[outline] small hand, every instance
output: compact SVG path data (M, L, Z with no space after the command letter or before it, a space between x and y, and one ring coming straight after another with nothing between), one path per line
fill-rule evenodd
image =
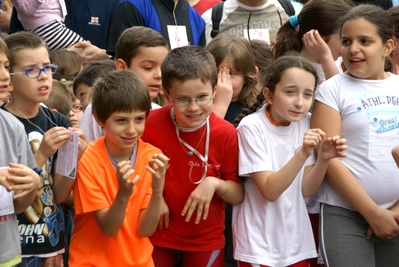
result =
M38 174L30 168L24 165L10 162L8 171L9 175L7 178L8 182L11 184L10 189L15 191L14 199L25 196L33 190L37 190L40 180L40 178Z
M154 154L152 158L152 159L149 160L149 166L146 166L147 171L151 173L152 175L152 180L153 178L152 184L153 194L158 193L162 194L164 187L164 183L166 171L168 166L169 158L162 154Z
M303 151L306 156L310 156L313 152L316 147L325 139L326 135L322 130L318 129L310 129L304 134L303 143L301 150Z
M118 189L118 193L120 193L124 195L125 196L129 197L132 195L134 186L139 179L139 175L138 174L134 176L135 171L132 169L130 160L126 161L122 161L117 164L117 171Z
M311 30L309 31L303 35L302 40L304 45L310 53L320 60L325 57L332 57L331 51L329 47L326 42L322 38L317 30Z
M40 145L39 149L43 155L45 155L47 159L48 158L55 154L59 147L65 143L70 137L70 131L64 127L58 127L58 126L52 128L45 133L44 133L42 141Z
M197 225L201 219L206 220L209 212L210 203L213 197L216 190L217 181L213 180L218 178L209 176L204 179L196 188L190 195L185 205L181 214L182 216L186 216L186 222L190 221L191 217L196 209L197 211L197 215L195 221Z
M341 138L337 135L337 136L326 138L323 142L320 148L319 155L320 156L324 158L322 159L329 160L333 158L338 157L344 158L347 155L343 152L347 149L346 140Z
M222 98L228 100L228 102L230 102L233 96L233 88L231 78L230 71L227 67L223 67L218 70L218 80L217 84L215 88L217 92L215 97L216 101L218 98Z

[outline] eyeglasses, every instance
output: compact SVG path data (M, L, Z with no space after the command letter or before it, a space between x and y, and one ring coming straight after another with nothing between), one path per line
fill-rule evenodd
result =
M195 102L196 104L200 106L205 105L211 102L212 98L213 99L215 98L212 96L201 96L198 98L194 98L194 99L183 97L175 99L172 99L172 102L176 104L178 106L183 107L188 106L191 102Z
M83 111L83 107L79 104L72 104L71 110L75 113Z
M25 71L20 72L16 72L10 73L11 76L24 74L29 78L38 78L43 71L46 75L50 75L55 74L58 68L59 67L55 64L48 64L41 68L36 66L27 68Z

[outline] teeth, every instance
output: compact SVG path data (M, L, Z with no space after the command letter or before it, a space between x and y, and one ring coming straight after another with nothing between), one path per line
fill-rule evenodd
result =
M41 91L44 91L48 88L46 87L42 87L38 89Z

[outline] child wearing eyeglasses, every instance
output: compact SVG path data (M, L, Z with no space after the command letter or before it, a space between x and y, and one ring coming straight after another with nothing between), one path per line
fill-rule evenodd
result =
M21 266L58 266L62 261L62 255L64 251L64 219L61 205L57 205L67 200L73 187L75 180L67 178L55 172L58 148L70 138L70 131L78 131L72 127L68 118L58 113L41 106L41 103L46 101L51 91L52 81L52 75L57 70L57 66L50 63L48 46L37 34L29 32L19 32L8 36L4 39L9 49L9 65L12 87L11 92L12 100L1 108L11 113L23 124L38 167L41 169L40 182L34 203L18 216L18 223L23 257ZM85 144L83 132L79 132L79 156L84 152Z
M212 55L204 48L195 46L186 46L171 50L161 66L162 82L164 93L171 103L163 108L151 111L146 123L146 127L142 139L161 149L170 160L170 165L166 174L164 191L163 214L160 219L159 226L150 239L154 247L153 258L156 267L173 267L180 250L185 266L199 266L224 267L224 254L225 238L223 232L225 227L224 218L224 200L234 205L240 203L243 199L243 188L238 176L238 147L236 131L230 123L212 113L213 101L216 92L215 87L218 78L215 61Z

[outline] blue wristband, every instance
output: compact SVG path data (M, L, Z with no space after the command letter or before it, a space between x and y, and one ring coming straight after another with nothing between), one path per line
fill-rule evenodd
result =
M42 172L42 169L39 170L38 168L33 168L34 171L40 176Z

